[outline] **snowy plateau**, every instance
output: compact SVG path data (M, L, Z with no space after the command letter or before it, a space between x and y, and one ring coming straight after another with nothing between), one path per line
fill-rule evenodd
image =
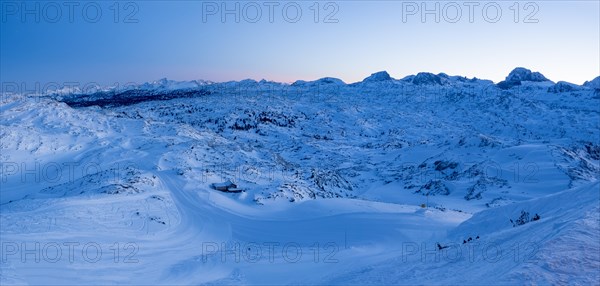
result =
M581 85L551 81L539 73L517 67L501 82L426 72L396 80L385 72L378 72L357 83L348 84L336 78L281 83L250 80L223 82L161 80L134 86L88 91L64 89L42 94L2 93L0 132L0 240L1 244L0 285L24 284L247 285L316 284L320 285L545 284L600 285L600 77Z

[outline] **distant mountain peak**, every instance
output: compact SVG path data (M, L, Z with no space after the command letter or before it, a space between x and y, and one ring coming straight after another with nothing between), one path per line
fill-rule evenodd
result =
M341 85L345 85L345 82L340 79L332 77L325 77L318 80L317 81L317 82L325 84L332 84Z
M292 86L313 85L345 85L345 82L340 79L331 77L325 77L314 81L310 81L298 80L291 84Z
M599 76L594 79L590 81L586 81L583 85L590 88L595 89L596 89L600 90L600 76Z
M497 86L502 89L509 89L515 86L519 86L523 82L552 82L544 76L538 72L533 72L526 68L521 67L517 67L511 71L504 81L498 83Z
M536 82L551 81L545 77L545 76L538 72L533 72L530 70L526 68L520 67L516 67L518 68L513 69L506 78L506 81L511 81L515 82L528 81Z
M412 78L412 83L416 85L442 85L442 78L438 75L432 74L434 73L425 72L421 72ZM445 78L448 78L447 74Z
M394 79L386 72L388 71L382 71L371 74L369 77L368 77L363 80L363 82L376 82L392 80Z

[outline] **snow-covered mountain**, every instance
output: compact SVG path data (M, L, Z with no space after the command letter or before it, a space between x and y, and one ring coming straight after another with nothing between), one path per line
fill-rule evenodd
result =
M600 191L598 183L600 168L600 77L581 85L550 81L540 73L517 67L501 83L426 72L396 80L386 72L376 72L360 82L348 84L336 78L281 83L249 80L220 83L201 81L178 82L165 79L146 84L83 93L79 90L64 90L43 96L4 94L1 103L0 156L2 189L0 193L1 252L0 277L1 284L105 284L118 282L136 284L499 284L597 284L600 280ZM212 189L211 184L229 181L243 192L227 193Z

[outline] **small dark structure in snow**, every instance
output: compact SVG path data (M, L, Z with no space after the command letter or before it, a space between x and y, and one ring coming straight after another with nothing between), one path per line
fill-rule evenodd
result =
M222 183L215 183L211 184L211 188L212 188L219 191L233 193L239 193L243 191L242 189L238 188L236 184L233 183L229 180L226 181Z
M511 218L510 221L514 227L526 224L526 223L540 220L541 218L537 213L532 217L534 218L529 219L529 212L522 210L521 213L520 217L515 221L514 222Z

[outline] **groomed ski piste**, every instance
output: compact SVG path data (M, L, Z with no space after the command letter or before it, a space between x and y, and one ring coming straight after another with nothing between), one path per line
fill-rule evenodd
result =
M90 91L64 89L42 94L3 93L1 102L0 279L1 285L24 284L249 285L262 284L375 285L432 284L553 284L598 285L600 281L600 77L581 85L550 81L540 74L518 67L502 83L426 72L396 80L385 72L376 73L357 83L347 84L333 77L290 84L250 80L220 83L202 81L180 82L164 80L133 86ZM232 181L242 192L231 193L215 190L210 184Z

